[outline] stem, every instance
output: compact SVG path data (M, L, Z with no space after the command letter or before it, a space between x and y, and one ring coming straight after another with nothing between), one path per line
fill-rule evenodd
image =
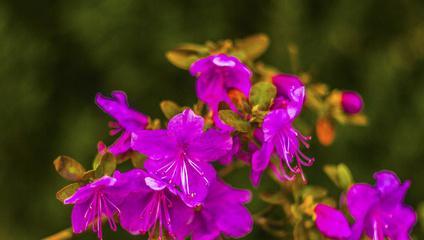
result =
M56 233L45 238L42 239L44 240L67 240L72 238L73 237L73 233L71 228L67 228L65 229L60 231Z
M241 161L236 161L236 162L227 166L226 166L218 172L218 173L220 177L224 177L228 175L235 170L240 168L244 166L245 164Z

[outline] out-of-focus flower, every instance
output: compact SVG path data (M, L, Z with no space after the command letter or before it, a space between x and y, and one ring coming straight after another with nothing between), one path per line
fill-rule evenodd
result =
M296 118L300 113L303 107L305 96L305 87L298 77L294 75L284 74L277 74L273 76L272 81L276 87L277 91L277 95L273 103L272 109L282 109L280 108L286 109L289 115L292 119Z
M343 111L347 114L352 115L357 113L361 111L363 107L363 102L362 98L360 94L354 91L343 91L341 94L341 104Z
M232 138L228 133L213 129L210 129L204 132L204 121L202 117L195 115L192 110L188 109L172 118L168 124L167 130L143 130L133 133L132 144L133 149L149 157L144 166L150 172L156 175L162 180L169 184L174 186L181 191L181 196L184 202L191 207L196 206L202 202L206 196L210 185L215 180L216 174L215 170L209 162L223 158L232 148Z
M377 184L374 187L368 184L360 183L352 185L346 195L347 207L351 216L353 217L354 223L351 228L351 234L348 236L345 224L348 220L342 220L344 217L340 211L327 206L323 207L320 204L315 210L317 217L316 223L320 231L325 235L334 239L341 239L358 240L364 234L373 239L378 240L383 240L386 238L399 240L410 239L409 234L416 221L417 216L413 209L409 206L403 203L406 192L410 185L409 180L402 184L395 173L386 170L373 174Z
M179 224L187 224L189 220L193 217L193 209L185 205L178 196L171 192L169 186L165 183L159 180L139 169L135 169L122 174L118 178L124 179L130 192L121 205L120 220L121 226L130 233L135 235L149 233L149 239L167 239L166 237L174 238L178 235L182 235L178 231Z
M97 94L95 100L97 105L106 113L116 120L116 122L110 122L109 125L112 129L110 131L110 135L115 135L122 131L121 135L107 150L116 155L125 153L131 149L131 133L138 130L143 129L147 126L148 122L148 117L145 115L134 110L129 107L127 99L127 95L122 91L112 91L112 98L108 98L104 96L100 93Z
M316 219L315 222L317 227L319 231L329 238L342 239L348 239L352 233L350 228L349 223L345 217L342 212L327 205L323 204L317 204L314 210L316 215Z
M253 221L252 217L247 209L243 204L248 203L251 198L251 193L247 190L235 189L219 180L216 180L211 186L209 193L203 204L197 207L191 220L186 224L180 224L179 227L180 231L177 231L181 234L178 238L184 239L190 234L193 240L210 240L217 239L221 233L232 238L240 238L252 231L253 225Z
M119 184L117 178L113 177L105 176L80 188L70 197L64 200L64 204L73 204L74 206L72 210L72 227L74 233L81 233L89 228L90 224L93 232L96 232L99 239L102 239L102 218L106 218L112 230L116 231L117 225L114 219L114 215L120 212L119 206L125 197L127 193L126 189Z
M190 72L193 76L197 77L196 86L196 91L198 98L207 104L212 112L215 123L218 127L225 127L226 125L222 123L218 116L218 109L220 102L226 102L233 111L237 111L236 107L232 102L228 94L229 90L236 89L248 97L251 86L250 78L252 77L252 72L239 60L235 57L222 54L218 54L216 55L212 55L198 60L191 65Z
M277 109L269 112L265 117L262 127L263 138L262 147L252 155L252 181L254 185L258 184L263 171L269 166L279 180L292 180L295 174L301 174L302 178L304 178L302 166L312 166L314 159L308 157L300 151L300 143L301 143L308 148L310 146L307 142L310 138L304 136L292 126L293 116L285 109ZM278 164L271 162L271 158L274 153L279 157ZM292 174L286 173L286 167Z

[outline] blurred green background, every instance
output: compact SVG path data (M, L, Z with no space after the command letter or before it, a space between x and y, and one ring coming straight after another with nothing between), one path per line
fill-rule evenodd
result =
M108 117L94 105L95 92L107 93L116 89L125 90L129 96L131 105L154 117L162 117L158 105L161 100L168 99L187 105L195 101L194 82L187 72L176 68L167 62L163 53L182 42L204 42L209 39L236 38L259 32L268 33L271 39L271 47L262 59L286 71L290 71L287 45L292 42L299 46L300 64L303 69L311 72L314 80L324 82L335 88L357 90L363 94L370 123L368 127L338 127L338 137L332 147L321 147L315 141L309 155L315 155L318 163L307 171L312 184L329 184L329 180L321 171L323 164L344 162L351 168L357 181L372 181L372 172L383 168L395 170L402 179L412 179L413 183L406 200L416 207L424 197L424 151L422 145L424 141L424 1L415 0L391 1L384 0L370 1L299 0L225 1L178 1L100 0L48 1L0 0L0 123L1 127L0 150L0 239L39 239L70 225L70 208L62 206L55 198L55 192L66 183L54 171L52 160L60 154L69 155L88 166L96 151L96 142L101 139L109 143L112 139L106 134ZM415 235L424 238L423 227L418 224L415 228ZM248 179L238 177L236 186L248 186ZM94 238L94 235L82 235L79 239ZM111 234L109 239L116 239L119 234ZM261 234L258 230L251 238Z

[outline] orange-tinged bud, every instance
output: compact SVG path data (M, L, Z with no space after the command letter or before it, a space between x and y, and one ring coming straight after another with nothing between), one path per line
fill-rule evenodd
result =
M331 145L333 142L335 138L335 131L334 126L330 119L326 118L327 117L323 117L319 119L318 119L316 123L316 134L319 141L322 145L327 146Z

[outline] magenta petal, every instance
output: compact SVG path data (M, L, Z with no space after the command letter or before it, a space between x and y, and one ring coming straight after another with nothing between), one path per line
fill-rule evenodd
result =
M105 187L112 186L116 183L116 179L112 177L106 176L103 177L91 183L81 187L77 189L77 190L73 195L68 198L64 200L64 204L78 204L83 203L86 201L91 200L92 197L95 189L99 187Z
M253 155L252 160L252 170L255 171L262 171L266 169L269 163L272 152L274 147L272 143L266 142L264 142L260 150L256 151Z
M114 91L111 95L115 98L108 98L99 93L95 97L96 104L105 112L111 116L118 121L119 125L124 128L128 131L135 131L140 129L144 129L148 123L148 118L147 116L132 109L128 106L126 94L121 91Z
M86 202L81 204L77 204L73 207L71 216L73 232L78 234L84 232L89 223L88 221L93 220L91 219L87 219L84 217L89 207L90 203L91 202Z
M223 86L222 79L217 78L219 79L214 78L211 76L203 76L199 77L196 83L196 91L198 98L208 104L209 107L212 111L216 112L218 110L218 106L220 102L224 101L227 97L227 93L224 88Z
M110 147L109 145L108 151L115 155L118 155L126 152L130 150L131 148L131 133L126 131L124 131L121 136L117 139L115 141Z
M295 117L299 115L302 109L306 93L304 84L300 80L300 78L294 75L284 74L278 74L273 77L273 83L277 89L277 97L273 105L273 109L281 108L286 109L289 114L290 118L294 119Z
M158 194L153 191L144 191L146 192L130 193L126 199L121 208L120 219L121 226L127 231L132 234L143 234L147 232L153 225L156 221L155 215L148 212L154 210L160 202L155 202L155 194Z
M287 111L288 110L282 109L279 109L271 111L265 116L262 128L263 130L264 141L269 141L275 136L281 132L282 128L287 128L287 126L291 127L290 123L291 123L292 120Z
M410 239L409 236L413 226L416 224L417 219L417 215L413 208L406 206L399 206L396 210L392 211L388 214L385 214L383 217L384 224L386 224L388 228L385 228L385 235L393 239Z
M168 133L176 138L178 142L185 143L189 143L193 139L197 137L202 134L204 125L204 121L202 117L197 115L190 109L186 109L181 113L175 116L169 121L168 126Z
M187 238L190 234L192 230L190 225L194 219L195 215L194 209L189 207L182 201L176 196L175 196L171 198L175 200L172 201L172 205L170 208L170 214L172 222L172 226L173 232L175 236L178 240L183 240Z
M152 189L152 190L159 191L165 189L167 187L166 183L163 182L151 177L146 177L145 180L146 185Z
M239 238L244 236L251 232L253 227L253 219L248 210L242 204L250 202L251 198L251 194L249 190L236 189L224 183L220 180L217 180L211 187L210 191L211 191L210 195L206 199L204 207L206 208L215 215L216 223L217 227L226 235L235 238Z
M271 155L273 151L274 145L270 142L264 142L261 149L255 152L252 157L252 175L251 173L252 184L256 186L257 185L259 184L261 174L267 167L270 161Z
M119 90L115 91L112 91L111 95L120 103L124 105L128 105L128 99L126 93L124 91L120 91Z
M371 185L358 183L353 185L347 192L347 206L351 215L356 219L362 219L366 215L368 211L378 200L378 193Z
M252 217L248 211L242 204L250 201L250 192L246 190L236 189L217 179L210 187L209 193L204 202L196 213L195 217L190 225L190 229L192 229L192 239L215 239L222 233L225 235L236 238L242 237L251 232L253 225L253 221Z
M220 231L219 231L217 226L214 224L213 219L212 217L205 217L205 215L199 216L200 214L197 213L195 219L194 218L195 223L192 227L193 229L192 238L190 239L195 240L214 240L218 238L220 234Z
M239 238L243 237L252 231L253 227L253 219L248 210L244 206L238 205L232 205L230 206L224 206L220 209L221 213L217 218L217 225L220 230L227 236L234 238Z
M195 139L193 141L189 146L188 153L191 158L195 159L199 159L203 161L211 161L216 160L222 157L228 153L232 148L232 139L229 133L220 131L214 129L210 129Z
M383 194L389 194L400 186L400 181L396 174L390 171L384 170L382 171L376 172L373 176L376 181L376 186L379 191Z
M324 204L318 204L315 208L316 219L315 222L319 231L327 237L332 238L348 238L351 234L351 230L348 222L343 213L338 210Z
M176 155L176 145L175 140L168 136L168 132L165 130L142 130L136 132L132 134L132 140L131 145L133 149L154 159L166 158L172 156Z
M209 163L205 162L200 162L192 160L184 161L180 170L180 174L179 185L182 193L181 196L182 200L190 207L194 207L202 203L207 195L210 184L214 182L216 177L216 173L214 168Z

